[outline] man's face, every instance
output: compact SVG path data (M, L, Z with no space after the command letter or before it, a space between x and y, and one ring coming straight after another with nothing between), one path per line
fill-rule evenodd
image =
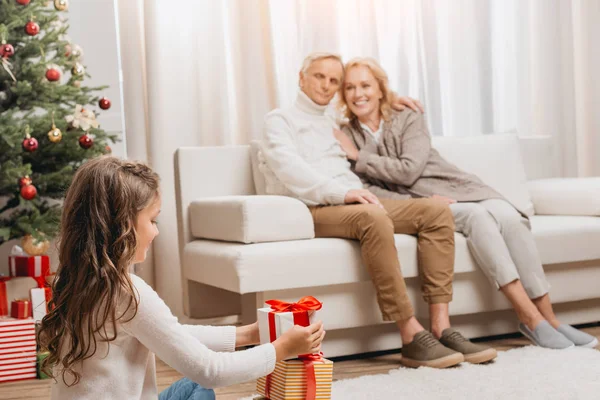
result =
M328 105L336 93L340 86L343 74L343 68L341 64L338 60L328 58L315 61L311 64L306 73L300 72L300 86L302 91L315 103L321 105Z

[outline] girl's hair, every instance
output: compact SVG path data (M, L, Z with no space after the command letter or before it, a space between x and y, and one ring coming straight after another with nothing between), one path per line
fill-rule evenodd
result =
M53 364L61 369L63 382L69 386L77 384L82 376L73 368L76 364L94 355L97 349L95 334L99 334L101 340L109 342L116 339L116 322L132 309L130 320L137 314L138 301L129 274L129 269L134 260L136 249L136 238L135 223L138 213L153 202L159 192L159 176L143 163L126 161L113 157L100 157L86 162L78 169L66 194L62 212L59 241L59 267L53 284L49 312L43 319L38 334L38 340L42 351L48 351L49 355L43 360L42 367L47 373ZM72 377L70 385L65 379L68 373ZM125 306L124 311L117 316L117 307L120 311ZM107 331L106 323L112 328Z
M345 75L347 75L350 69L361 66L368 68L373 75L378 84L383 96L380 102L380 111L384 120L389 121L391 117L392 109L392 105L396 97L394 93L389 86L389 80L387 74L375 59L368 57L366 58L355 58L349 61L345 66ZM344 110L345 117L349 119L351 123L356 117L349 108L345 96L345 85L341 84L339 91L339 103L340 109Z

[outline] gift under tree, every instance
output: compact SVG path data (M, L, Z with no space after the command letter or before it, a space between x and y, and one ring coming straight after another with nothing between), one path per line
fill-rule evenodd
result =
M57 234L60 211L60 201L78 166L88 159L111 152L109 143L114 143L117 137L101 129L96 119L97 113L110 108L110 100L100 96L104 87L87 87L84 80L89 77L83 63L83 50L69 39L67 20L68 0L0 0L0 243L17 238L24 238L23 249L30 255L43 254L47 249L47 242Z

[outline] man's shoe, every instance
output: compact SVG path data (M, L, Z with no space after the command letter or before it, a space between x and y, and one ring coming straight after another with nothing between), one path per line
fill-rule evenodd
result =
M423 367L422 366L434 368L445 368L454 366L464 361L464 356L460 353L450 349L441 344L430 332L424 330L416 334L412 342L402 346L402 356L400 363L405 366L413 368Z
M586 348L595 348L598 344L598 339L595 337L586 333L576 329L569 325L561 324L557 329L557 331L564 335L564 336L575 344L575 346Z
M485 345L472 343L459 332L452 328L447 328L442 333L440 341L446 347L463 354L465 361L474 364L484 363L492 360L497 357L497 352L495 349Z
M552 327L548 321L543 320L536 326L534 330L530 330L525 324L519 323L518 327L519 331L529 339L536 345L542 347L552 349L565 349L574 347L574 343L568 339L561 333Z

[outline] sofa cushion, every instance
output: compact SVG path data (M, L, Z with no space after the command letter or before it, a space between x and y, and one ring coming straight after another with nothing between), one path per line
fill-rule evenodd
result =
M247 243L309 239L314 238L314 226L312 217L306 205L294 198L278 196L224 196L201 199L191 202L189 209L191 233L193 237Z
M551 264L573 262L600 259L600 218L595 217L577 216L539 216L537 215L530 218L532 227L538 249L540 253L543 264Z
M219 242L204 240L195 240L185 245L183 260L183 269L186 278L239 293L248 293L274 290L370 281L369 275L361 260L359 242L350 240L333 238L317 238L319 239L245 245L237 243ZM418 277L417 250L417 241L414 236L397 234L395 240L402 271L405 278ZM463 236L455 233L456 249L456 273L471 272L478 269L471 256Z
M591 177L587 178L557 178L536 180L528 182L528 187L534 206L536 215L545 215L600 216L600 177Z
M334 238L319 238L310 240L263 243L246 245L237 243L196 240L187 244L184 249L183 268L186 278L239 293L247 293L307 287L332 285L370 281L369 275L361 260L359 242ZM600 218L575 216L533 216L530 221L542 261L545 265L600 259ZM417 240L413 236L397 234L395 240L403 276L408 279L418 277ZM455 275L470 273L479 270L468 249L465 238L459 234L455 234Z
M432 144L440 153L446 159L460 168L476 175L501 194L519 210L528 216L533 215L533 205L527 187L527 179L520 151L519 139L514 135L482 135L482 136L458 138L454 137L434 137Z

